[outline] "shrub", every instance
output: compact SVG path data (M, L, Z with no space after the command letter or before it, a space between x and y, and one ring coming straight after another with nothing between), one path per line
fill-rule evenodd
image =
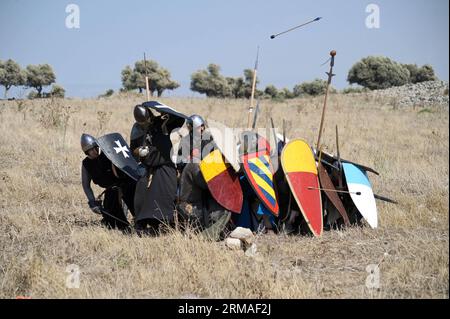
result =
M293 90L293 96L296 97L307 95L311 96L315 96L323 94L325 94L327 85L327 81L319 79L315 79L314 81L306 82L304 82L295 86ZM333 93L337 91L332 87L331 86L329 92Z
M410 77L409 82L412 83L418 83L428 81L433 81L437 79L435 75L434 70L431 65L423 65L423 66L419 68L416 64L404 64L404 66L408 69L410 73Z
M348 88L344 88L341 92L344 94L362 93L367 92L368 90L367 88L361 87L346 87Z
M31 90L27 96L28 99L35 99L39 97L39 95L36 91L32 90L32 92Z
M103 94L99 95L99 98L108 97L112 96L114 94L114 90L113 89L109 89ZM125 89L121 89L120 92L121 92L123 91L121 90L126 91Z
M264 93L267 95L272 98L275 98L278 94L278 89L273 85L269 85L265 88Z
M220 66L215 64L210 64L207 66L207 70L200 70L196 72L191 75L191 82L190 87L192 91L204 94L208 97L220 97L218 98L231 97L233 94L233 89L231 85L231 80L226 78L220 74Z
M54 84L50 92L50 96L57 98L64 98L65 96L65 89L63 87L56 84Z
M347 80L351 84L357 84L372 90L377 89L383 89L395 86L400 86L409 82L410 77L410 73L407 67L389 59L390 58L379 56L380 57L370 56L365 58L353 65L348 74Z

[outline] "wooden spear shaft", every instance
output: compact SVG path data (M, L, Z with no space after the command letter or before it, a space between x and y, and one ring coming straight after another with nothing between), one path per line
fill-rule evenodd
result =
M151 97L149 86L149 79L148 77L146 64L146 60L145 51L144 54L144 60L145 76L146 92L147 97L147 101L150 101L150 95Z
M250 105L248 117L248 125L246 126L250 126L251 113L253 112L254 106L254 95L256 87L256 78L257 70L255 69L253 73L252 88L250 101Z
M328 79L324 100L324 104L321 119L320 125L318 138L317 142L316 149L319 149L320 145L320 141L323 129L323 127L325 116L327 101L327 99L332 78L334 76L333 72L334 60L336 53L335 49L330 52L331 59L330 64L330 70L331 71L327 72L328 78Z
M253 74L252 84L252 88L250 100L250 106L248 112L248 118L247 125L248 129L250 127L251 119L251 113L253 112L254 108L254 98L256 87L257 72L258 62L259 51L259 47L258 45L257 51L257 55L254 69Z

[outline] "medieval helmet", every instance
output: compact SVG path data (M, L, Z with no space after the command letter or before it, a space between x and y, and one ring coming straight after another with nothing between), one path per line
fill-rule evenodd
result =
M145 107L141 105L136 105L133 112L134 116L135 119L137 123L142 124L148 123L150 118L150 114L149 110Z
M81 136L81 147L84 153L91 149L98 146L97 143L96 139L92 136L88 134L83 133Z
M200 115L194 114L190 116L187 123L190 129L200 127L205 125L205 121L204 120Z

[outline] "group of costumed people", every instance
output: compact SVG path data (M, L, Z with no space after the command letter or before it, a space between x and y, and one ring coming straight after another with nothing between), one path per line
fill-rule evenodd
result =
M81 137L81 147L86 156L82 162L81 175L83 189L88 201L89 208L95 213L102 216L101 223L109 228L115 228L127 232L133 229L140 235L156 235L175 225L176 221L200 231L204 230L222 218L221 228L215 231L216 237L226 227L231 213L218 204L209 193L208 188L199 168L203 146L213 140L205 138L205 121L200 115L193 115L185 119L168 114L160 114L142 105L137 105L134 109L135 122L131 130L129 153L125 141L120 144L126 157L133 157L136 161L140 173L135 180L114 164L99 145L98 139L84 132ZM181 127L185 123L190 132L180 140L176 164L172 159L173 145L169 135L172 131ZM105 190L96 198L92 189L92 182ZM133 216L134 228L127 218L128 212Z
M309 230L308 225L293 197L282 169L278 169L273 175L272 183L280 213L274 214L260 198L252 187L242 168L236 174L243 198L240 211L233 212L221 205L211 192L200 166L205 156L217 148L213 138L204 119L200 115L182 116L157 111L143 104L134 107L134 116L135 122L131 130L129 146L117 132L109 139L104 137L96 138L88 134L81 134L81 149L87 156L82 162L81 177L83 189L88 201L89 208L95 213L102 216L102 224L109 228L114 228L127 232L135 231L139 235L156 235L178 224L183 230L187 225L215 240L222 239L226 232L239 226L248 228L255 232L266 233L308 234ZM343 224L342 218L324 196L322 205L327 213L328 227ZM174 147L170 134L185 125L188 129L189 133L182 137L173 157ZM355 208L347 211L353 223L361 221L361 216ZM91 186L92 182L104 190L96 198ZM221 192L231 192L234 190L221 189ZM283 145L278 145L279 156ZM106 142L113 144L109 149ZM231 193L228 197L239 196Z

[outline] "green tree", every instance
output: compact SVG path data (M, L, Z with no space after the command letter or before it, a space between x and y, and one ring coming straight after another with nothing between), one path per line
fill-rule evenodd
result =
M249 69L244 69L244 77L225 77L220 74L220 66L215 64L209 64L206 70L199 70L191 75L191 90L203 94L205 94L209 97L218 97L222 98L226 97L243 98L250 98L251 96L253 77L253 70ZM255 97L262 96L263 92L255 89ZM256 85L259 81L256 78Z
M53 84L50 92L50 96L60 98L64 98L65 96L65 90L62 86L55 84Z
M136 89L137 89L136 83L136 79L137 73L134 73L133 69L129 66L127 66L122 70L121 75L122 85L125 90L129 90L130 91Z
M245 97L246 87L245 89L246 85L244 79L245 78L239 77L235 78L231 77L230 76L227 80L231 88L232 92L232 97L237 98L243 98Z
M370 56L365 58L353 65L348 74L347 81L351 84L355 83L372 90L375 89L383 89L395 86L400 86L408 83L410 77L410 73L407 67L386 57L378 56Z
M217 97L221 98L233 96L233 88L230 84L235 84L234 80L231 80L231 78L226 78L220 74L220 66L216 64L209 64L206 70L201 70L194 72L191 76L191 82L190 87L192 91L204 94L208 97Z
M292 93L293 97L297 97L307 95L311 96L315 96L323 94L325 94L327 85L327 81L319 79L315 79L315 80L295 85L295 86ZM331 93L336 92L334 88L330 86L329 92Z
M405 64L402 66L404 66L408 69L410 73L410 77L409 82L412 83L418 83L428 81L433 81L437 79L435 75L433 67L431 65L427 64L419 68L416 64Z
M28 65L26 68L26 85L29 87L35 88L39 97L42 97L42 91L43 87L48 86L55 82L56 77L50 65L46 64L42 64L40 65Z
M14 60L8 59L7 61L3 62L0 61L0 85L5 87L4 97L7 98L7 94L9 89L13 86L18 86L25 85L25 79L26 79L24 71L20 67Z
M276 98L278 94L278 89L273 85L269 85L265 88L264 93L266 94L272 98Z
M232 89L232 93L233 97L238 98L250 98L252 89L254 71L250 69L245 69L243 73L244 73L244 77L232 78L227 78L230 85ZM255 89L255 98L260 96L264 93L259 90ZM258 77L256 79L256 86L259 82Z
M434 81L438 79L436 75L432 66L428 64L425 65L424 65L419 69L419 73L417 75L416 80L415 78L416 83L428 81Z
M243 81L243 80L244 79L240 78L227 77L226 79L227 83L231 90L231 96L235 98L238 98L239 94L239 87L243 84L239 83Z
M292 92L287 88L283 88L283 89L279 91L279 94L283 94L281 95L286 99L290 99L295 97L294 93Z
M170 73L167 69L161 68L159 70L159 77L150 81L150 90L154 89L157 93L158 97L161 97L164 91L167 90L173 90L179 87L180 85L175 81L171 80L171 75Z
M253 83L254 70L250 69L245 69L244 72L244 81L242 90L243 90L245 99L246 98L250 98L251 96L252 87ZM259 80L257 76L255 86L257 87L258 83L259 85ZM258 97L259 95L255 88L255 97Z
M363 93L369 91L369 89L361 87L354 87L350 86L350 87L345 88L340 92L343 94L356 94Z
M171 79L171 74L167 69L160 67L156 61L151 60L147 61L142 60L136 62L133 69L129 66L126 66L121 73L122 84L125 90L133 90L137 89L141 93L146 89L145 76L148 76L149 80L149 89L152 96L156 94L160 97L165 90L173 90L179 87L179 84Z

